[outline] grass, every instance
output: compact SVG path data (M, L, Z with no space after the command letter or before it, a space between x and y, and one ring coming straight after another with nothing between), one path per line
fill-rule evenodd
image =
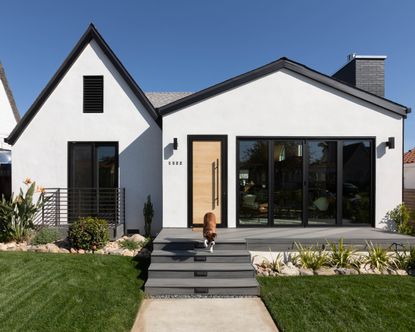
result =
M133 324L143 293L141 289L143 285L148 262L138 262L129 257L111 256L56 254L26 253L9 252L0 254L0 327L4 331L129 331Z
M281 331L412 331L415 325L415 277L360 275L362 276L332 276L328 277L318 276L274 278L260 277L258 279L261 285L261 296L276 323Z

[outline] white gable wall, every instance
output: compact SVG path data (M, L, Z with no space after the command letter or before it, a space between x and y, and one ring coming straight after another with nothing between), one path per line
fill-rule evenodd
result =
M83 51L16 142L13 148L13 191L17 191L22 185L22 181L28 176L44 187L68 188L68 141L86 141L97 142L102 141L119 142L119 186L126 189L126 228L144 230L144 222L142 210L147 194L151 194L155 210L154 229L161 228L162 205L161 198L161 130L139 101L93 39ZM83 114L83 75L104 75L104 113Z
M312 137L327 136L334 137L351 136L360 137L367 136L376 137L376 227L383 227L382 221L387 211L395 207L402 199L402 131L403 121L401 116L395 115L382 109L284 69L244 85L167 115L163 117L163 227L187 227L187 135L228 135L228 227L236 227L236 136L273 136ZM387 149L384 143L389 137L395 137L396 148L392 150ZM172 144L174 137L178 138L179 149L172 151ZM168 161L182 161L182 165L169 166Z
M3 82L0 79L0 148L7 149L12 149L9 145L4 142L4 138L7 138L10 133L16 124L16 121L8 98L5 89Z

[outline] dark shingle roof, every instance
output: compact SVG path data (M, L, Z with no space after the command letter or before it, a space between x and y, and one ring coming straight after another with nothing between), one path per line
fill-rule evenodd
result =
M0 61L0 80L3 84L5 91L14 115L16 122L19 122L20 118L20 115L17 108L13 95L7 80L5 72L3 66Z
M145 92L145 94L155 108L161 107L175 101L188 96L192 94L192 92Z
M404 163L415 163L415 148L410 150L404 154Z

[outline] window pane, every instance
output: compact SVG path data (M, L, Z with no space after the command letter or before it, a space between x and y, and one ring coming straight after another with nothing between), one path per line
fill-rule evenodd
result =
M308 179L308 224L335 224L336 218L336 202L337 156L337 142L333 141L308 141L308 152L309 150L308 165L309 170Z
M241 225L253 224L258 225L264 225L268 224L268 142L261 140L254 140L250 141L239 141L239 221Z
M274 196L274 224L289 224L298 225L302 223L303 187L303 164L302 141L274 141Z
M98 146L98 151L97 155L98 159L98 179L100 188L113 188L117 187L116 180L116 175L117 170L116 165L116 150L115 146Z
M352 140L343 142L343 203L343 225L358 224L370 224L371 220L370 205L371 207L371 145L369 140Z
M72 152L72 163L73 171L71 188L93 188L93 149L92 145L88 144L80 144L74 144Z

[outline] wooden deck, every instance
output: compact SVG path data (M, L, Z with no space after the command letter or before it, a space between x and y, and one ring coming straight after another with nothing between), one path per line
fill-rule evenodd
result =
M396 244L399 246L415 246L415 237L395 233L369 227L310 227L306 228L286 227L284 228L237 228L217 229L217 244L239 244L246 243L246 249L251 251L266 250L294 250L296 242L305 245L325 245L329 242L336 242L342 238L345 244L352 245L357 249L365 249L368 241L386 248ZM195 230L184 228L163 228L155 240L155 242L162 243L169 243L202 240L202 234L200 230Z

